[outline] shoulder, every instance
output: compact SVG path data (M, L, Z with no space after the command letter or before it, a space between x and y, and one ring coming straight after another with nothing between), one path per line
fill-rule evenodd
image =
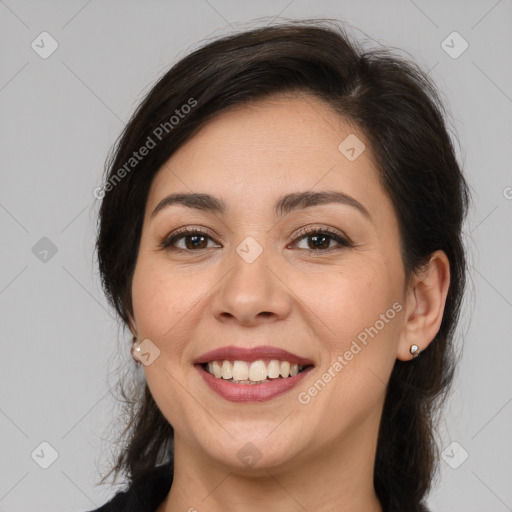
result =
M158 507L165 499L170 489L173 478L173 464L170 462L164 465L156 467L141 479L131 482L126 490L119 492L108 502L99 508L88 512L155 512Z

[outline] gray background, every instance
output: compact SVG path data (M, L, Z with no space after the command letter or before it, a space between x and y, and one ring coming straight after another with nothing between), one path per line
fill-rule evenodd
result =
M470 258L469 290L458 338L464 340L464 351L454 391L443 416L441 449L446 449L438 481L428 501L434 512L512 511L511 372L512 283L511 256L512 174L510 170L510 145L512 141L512 4L511 0L453 1L333 1L279 0L252 2L229 0L194 0L185 2L72 0L44 1L0 0L1 65L0 69L1 149L0 225L1 229L0 300L2 356L0 360L0 511L86 511L103 504L119 487L94 487L108 455L107 429L117 407L108 390L116 381L117 370L130 363L128 338L119 328L101 293L93 253L97 207L92 191L99 185L107 152L144 93L167 68L206 38L227 34L242 23L259 18L333 17L355 26L349 32L407 51L434 78L452 115L451 124L460 141L459 154L476 200L464 232ZM466 51L454 59L441 44L455 30L470 44ZM47 30L60 46L45 60L31 46L32 40L49 50L49 40L38 37ZM447 39L452 54L463 48L461 39ZM40 443L47 441L59 456L46 470L40 466L52 462L52 449ZM54 255L49 244L47 237L58 251Z

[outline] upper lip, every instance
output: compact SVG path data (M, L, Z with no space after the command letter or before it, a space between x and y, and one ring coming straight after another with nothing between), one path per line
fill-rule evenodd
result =
M261 346L250 348L231 346L227 346L204 353L194 360L194 364L202 364L213 361L226 360L234 361L236 360L250 362L258 360L272 359L286 361L304 366L313 365L313 361L309 359L301 357L288 351L276 347L268 346Z

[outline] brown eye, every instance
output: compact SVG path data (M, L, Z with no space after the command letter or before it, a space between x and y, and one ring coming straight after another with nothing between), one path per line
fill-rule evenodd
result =
M184 229L176 233L174 233L162 241L161 246L164 249L190 251L208 249L208 240L213 240L209 234L203 231L197 230ZM176 243L182 240L184 240L184 244L180 248Z
M303 249L308 250L311 252L326 252L332 249L336 249L336 247L331 247L331 241L335 241L340 246L347 248L354 246L343 236L337 232L326 229L315 229L308 229L302 230L294 240L294 244L305 239L309 240L308 247Z

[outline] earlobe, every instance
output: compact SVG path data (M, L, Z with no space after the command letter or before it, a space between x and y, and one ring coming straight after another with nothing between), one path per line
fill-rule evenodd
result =
M409 351L411 355L415 358L419 357L420 352L421 352L418 346L419 345L414 344L410 346Z
M397 360L408 361L418 356L420 352L425 351L436 335L441 325L450 282L450 270L449 261L445 253L439 250L432 254L427 266L413 277L407 296L403 328L400 337L397 353Z

